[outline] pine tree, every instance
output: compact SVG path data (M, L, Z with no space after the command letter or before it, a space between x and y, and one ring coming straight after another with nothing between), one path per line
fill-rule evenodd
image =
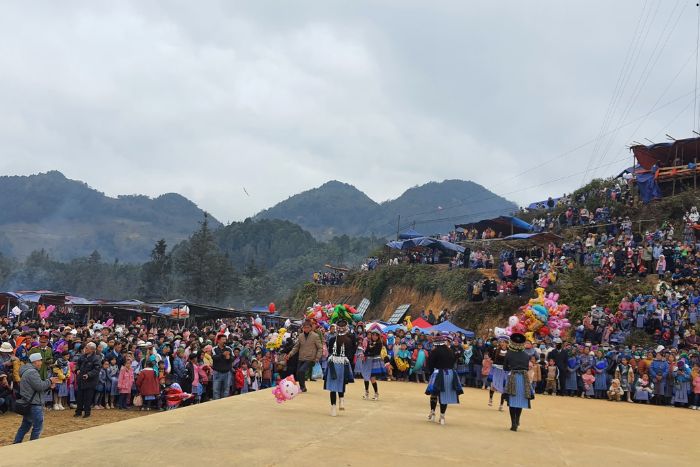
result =
M145 300L154 299L163 301L168 300L172 286L172 259L171 255L167 253L167 244L164 238L155 243L155 245L151 253L151 260L143 265L141 271L141 281L140 294Z
M228 295L235 285L235 273L226 255L221 252L208 225L208 216L206 212L199 230L193 234L183 247L176 261L177 270L180 277L180 289L185 298L202 303L219 303Z

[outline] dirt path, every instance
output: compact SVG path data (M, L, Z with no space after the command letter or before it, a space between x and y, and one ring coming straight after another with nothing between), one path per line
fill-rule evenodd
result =
M51 411L45 412L44 427L42 437L47 437L70 432L81 430L92 427L121 421L153 413L151 412L108 410L94 410L91 417L87 419L73 417L74 411L68 409L64 411ZM0 416L0 446L4 446L12 443L17 430L21 422L21 417L12 413L7 413L4 415ZM29 433L25 439L29 439Z
M346 402L347 410L335 418L329 417L328 394L318 382L309 384L309 392L281 405L276 404L269 391L245 395L60 435L42 438L38 441L0 448L0 457L5 465L114 465L117 459L120 464L133 466L150 465L285 465L401 466L420 465L557 465L587 466L616 465L653 466L664 465L683 466L697 465L697 431L700 424L700 411L545 396L538 396L534 403L534 410L524 411L520 432L510 432L508 414L487 406L487 392L468 388L459 406L450 406L445 427L426 421L428 402L421 385L413 383L380 383L381 401L361 401L361 384L349 385ZM73 423L59 413L56 418L47 417L47 434L57 429L56 422ZM116 415L102 412L95 415L92 424Z

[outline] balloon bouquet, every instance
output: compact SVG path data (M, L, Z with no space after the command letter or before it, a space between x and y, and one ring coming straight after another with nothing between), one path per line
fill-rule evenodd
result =
M494 328L495 337L509 336L513 333L522 333L531 342L535 342L535 334L542 338L549 336L556 338L564 338L571 325L567 317L569 307L564 304L558 303L559 295L552 293L545 295L545 289L541 287L536 289L537 297L529 300L527 304L521 307L518 313L509 317L507 328Z
M327 328L330 323L334 323L342 318L350 323L361 321L361 315L358 314L355 308L347 304L329 304L323 305L320 303L314 303L314 305L308 308L305 316L307 319L311 319L315 321L320 325Z

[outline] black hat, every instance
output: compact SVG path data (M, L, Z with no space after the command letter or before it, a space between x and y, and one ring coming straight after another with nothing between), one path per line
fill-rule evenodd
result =
M524 344L526 340L525 336L523 334L519 333L513 333L515 334L511 334L510 339L513 343L520 344Z

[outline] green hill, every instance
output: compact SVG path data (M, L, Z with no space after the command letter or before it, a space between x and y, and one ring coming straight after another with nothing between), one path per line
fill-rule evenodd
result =
M511 213L517 210L517 205L491 192L482 186L470 181L446 180L442 182L432 182L409 189L396 199L378 203L353 186L336 181L329 182L319 187L296 195L256 215L255 219L278 219L287 220L298 224L318 238L325 239L341 234L389 237L395 233L399 216L401 216L401 228L410 226L426 234L443 233L453 229L455 224Z
M35 250L43 248L55 259L68 259L88 255L96 249L106 258L129 262L146 260L154 242L164 237L171 245L188 237L202 219L203 211L190 201L179 194L169 193L153 199L142 195L109 197L81 182L69 179L58 171L26 176L0 176L0 213L0 253L22 259ZM214 219L210 219L213 227L221 224Z

